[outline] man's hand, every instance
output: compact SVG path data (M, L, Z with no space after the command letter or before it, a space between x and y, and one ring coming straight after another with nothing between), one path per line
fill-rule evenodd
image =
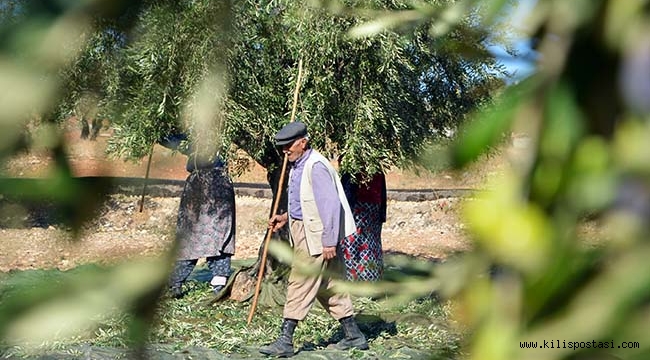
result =
M323 256L324 260L328 260L332 259L336 257L336 248L335 246L333 247L323 247Z
M272 217L269 221L268 226L274 233L278 231L280 229L287 223L288 219L288 213L283 213L285 214L279 214Z

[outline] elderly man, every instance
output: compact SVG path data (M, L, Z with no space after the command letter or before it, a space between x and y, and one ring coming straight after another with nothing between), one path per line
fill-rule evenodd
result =
M294 251L294 261L289 279L280 337L274 342L260 348L260 352L267 355L289 357L294 355L293 336L297 323L305 318L316 299L343 327L345 338L332 346L337 349L344 350L351 348L368 349L368 343L353 317L354 313L352 302L349 295L332 293L333 282L329 274L340 269L336 256L336 248L339 240L356 231L353 217L337 173L325 157L309 147L309 140L306 124L299 122L292 122L283 127L275 136L276 146L281 146L291 165L288 187L288 213L274 215L269 222L269 226L275 233L288 222L290 227L290 238ZM317 275L305 273L308 268L320 270Z

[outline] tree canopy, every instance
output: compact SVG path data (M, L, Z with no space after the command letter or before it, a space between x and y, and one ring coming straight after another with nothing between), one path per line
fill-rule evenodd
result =
M212 114L224 116L213 122L214 136L223 154L233 155L232 149L242 149L264 167L271 168L282 160L272 141L274 133L288 121L299 59L304 61L305 79L301 85L298 118L308 124L314 145L331 157L343 155L342 170L372 172L409 164L425 143L445 129L458 127L468 112L489 99L492 91L503 85L504 68L487 52L488 30L482 28L469 17L463 27L442 37L432 35L426 22L407 29L387 30L374 37L352 37L348 30L368 19L368 11L384 11L409 8L408 2L378 1L350 2L357 11L334 12L292 1L239 1L231 3L199 0L174 2L150 2L138 16L134 30L120 35L121 46L113 46L105 41L119 33L113 28L97 26L97 42L85 48L86 57L96 51L110 52L111 56L95 57L100 63L92 67L107 70L99 79L79 77L77 82L99 97L100 111L111 116L118 130L109 147L113 153L132 158L142 157L157 138L174 129L193 126L191 109L206 77L213 76L224 85L222 98L218 99L214 88L210 99L221 104ZM83 70L80 74L97 74ZM458 51L462 43L466 51Z

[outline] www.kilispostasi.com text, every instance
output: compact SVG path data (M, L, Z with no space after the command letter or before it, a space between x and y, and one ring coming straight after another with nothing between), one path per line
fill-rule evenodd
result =
M577 341L555 340L543 340L542 342L534 341L520 342L520 348L525 349L525 348L540 349L611 349L615 348L624 349L626 348L631 349L636 349L640 348L640 342L621 342L617 345L612 341Z

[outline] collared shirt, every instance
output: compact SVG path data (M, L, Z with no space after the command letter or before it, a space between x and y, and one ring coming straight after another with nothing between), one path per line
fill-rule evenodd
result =
M323 246L336 246L338 242L338 236L341 207L336 185L331 178L328 170L324 164L317 162L313 165L312 174L312 185L316 206L319 212L323 226L323 231L322 238ZM314 149L308 149L301 157L294 162L288 186L288 191L290 200L289 207L289 216L293 219L303 220L303 216L300 201L300 184L305 164Z

